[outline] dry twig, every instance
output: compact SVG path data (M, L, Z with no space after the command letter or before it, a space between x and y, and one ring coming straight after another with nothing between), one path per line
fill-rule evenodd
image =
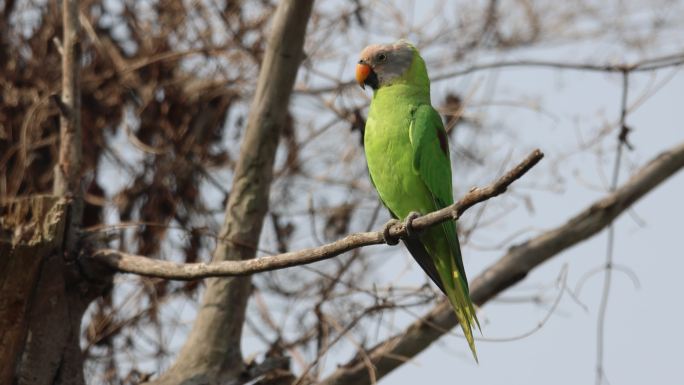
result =
M384 243L381 231L350 234L342 239L322 246L249 260L229 260L211 263L180 264L168 261L156 260L111 249L99 250L93 254L92 258L109 266L117 271L167 279L188 280L211 277L240 276L306 264L334 257L343 253L360 247ZM522 176L541 160L543 153L539 150L534 150L522 162L491 184L483 188L475 188L465 195L461 200L446 208L421 216L413 221L413 229L420 230L445 221L456 219L469 208L476 204L501 194L515 181ZM390 235L396 237L407 237L405 223L394 225L390 230Z

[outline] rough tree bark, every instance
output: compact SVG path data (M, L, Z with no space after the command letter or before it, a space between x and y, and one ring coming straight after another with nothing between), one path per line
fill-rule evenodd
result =
M306 29L314 0L287 0L280 2L275 14L244 136L222 227L212 261L245 260L255 257L264 217L267 212L274 160L281 129L285 121L289 100L300 63L304 57L303 46ZM245 369L240 344L247 302L250 295L251 277L209 279L196 319L184 345L169 370L151 383L158 384L208 384L223 383L240 378Z
M84 281L80 269L75 263L67 262L64 251L69 207L69 199L50 196L35 196L4 204L0 210L0 297L0 384L83 384L83 360L79 343L81 318L89 303L101 293L103 286L93 281Z
M82 212L81 173L80 80L79 4L77 0L64 0L62 4L63 19L62 72L62 96L52 96L61 113L59 161L55 169L53 196L34 196L1 203L0 209L0 384L83 384L83 360L79 342L81 319L87 306L101 291L103 282L86 281L77 262L77 250Z
M69 214L67 218L66 243L65 248L70 254L75 249L83 212L83 206L81 182L82 158L81 98L80 66L81 54L79 11L79 0L64 0L62 4L63 28L62 63L62 92L60 97L53 95L53 100L60 109L60 141L59 158L54 170L53 195L69 198Z
M684 142L662 153L632 175L630 179L613 193L594 203L562 225L512 248L500 259L472 281L471 294L473 300L477 305L482 305L500 293L521 280L532 270L559 253L597 234L634 203L684 167ZM421 352L443 335L457 325L456 320L448 303L442 302L420 319L411 324L402 332L377 345L368 352L366 360L371 359L376 379L380 379ZM367 362L359 356L341 367L319 384L326 385L372 384Z

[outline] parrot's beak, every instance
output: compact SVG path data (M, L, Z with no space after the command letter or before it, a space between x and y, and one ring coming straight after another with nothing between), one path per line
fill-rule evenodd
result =
M356 80L361 88L365 89L365 85L370 85L373 89L377 89L378 85L378 80L377 76L371 67L362 60L356 65Z

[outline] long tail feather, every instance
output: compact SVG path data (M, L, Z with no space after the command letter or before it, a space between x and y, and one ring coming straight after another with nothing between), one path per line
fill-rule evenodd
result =
M479 321L477 318L475 308L470 297L467 279L465 273L463 266L459 242L456 233L455 224L452 222L444 222L441 227L441 236L446 238L448 245L448 250L438 250L442 252L436 255L435 262L437 269L445 287L447 296L453 308L458 321L462 329L473 355L474 359L478 361L477 353L474 342L473 330L475 325L481 331Z

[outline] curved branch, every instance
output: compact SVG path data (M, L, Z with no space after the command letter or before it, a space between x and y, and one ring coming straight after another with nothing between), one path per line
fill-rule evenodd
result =
M466 75L471 73L495 69L500 69L521 67L528 68L541 68L561 70L567 70L612 73L638 72L659 70L660 69L684 65L684 52L677 52L679 53L670 54L647 59L632 63L606 64L576 63L542 60L526 59L507 61L496 61L488 63L477 64L461 69L445 72L431 77L431 82L436 82ZM308 88L301 86L295 88L295 93L310 95L317 95L332 92L337 92L343 89L356 85L354 80L340 81L338 84L316 88Z
M564 250L598 233L635 202L684 167L684 142L661 154L637 171L627 182L614 192L591 205L563 225L542 234L522 244L513 247L498 261L473 280L471 286L471 297L476 304L483 305L495 296L524 278L530 271ZM379 379L421 352L457 324L452 310L446 301L442 301L421 319L411 324L402 332L378 344L367 353L376 368L376 375ZM370 384L365 362L358 357L343 366L320 383L326 385Z
M669 67L684 65L684 53L680 52L679 53L661 56L632 63L608 64L574 63L542 60L525 60L499 61L474 65L466 68L436 75L431 79L433 82L461 76L480 71L487 70L519 67L556 69L611 73L622 73L651 71Z
M90 257L118 271L154 277L179 280L190 280L211 277L241 276L310 263L334 257L343 253L360 247L385 243L381 231L355 233L335 242L318 247L248 260L227 260L219 262L185 264L153 259L142 256L128 254L117 250L107 249L97 251ZM448 220L456 219L466 210L476 204L501 194L516 180L522 176L541 160L543 153L537 149L532 152L519 164L491 184L483 188L474 188L455 204L417 218L413 222L414 229L420 230ZM393 226L390 230L390 235L398 237L406 237L405 224L401 223Z

